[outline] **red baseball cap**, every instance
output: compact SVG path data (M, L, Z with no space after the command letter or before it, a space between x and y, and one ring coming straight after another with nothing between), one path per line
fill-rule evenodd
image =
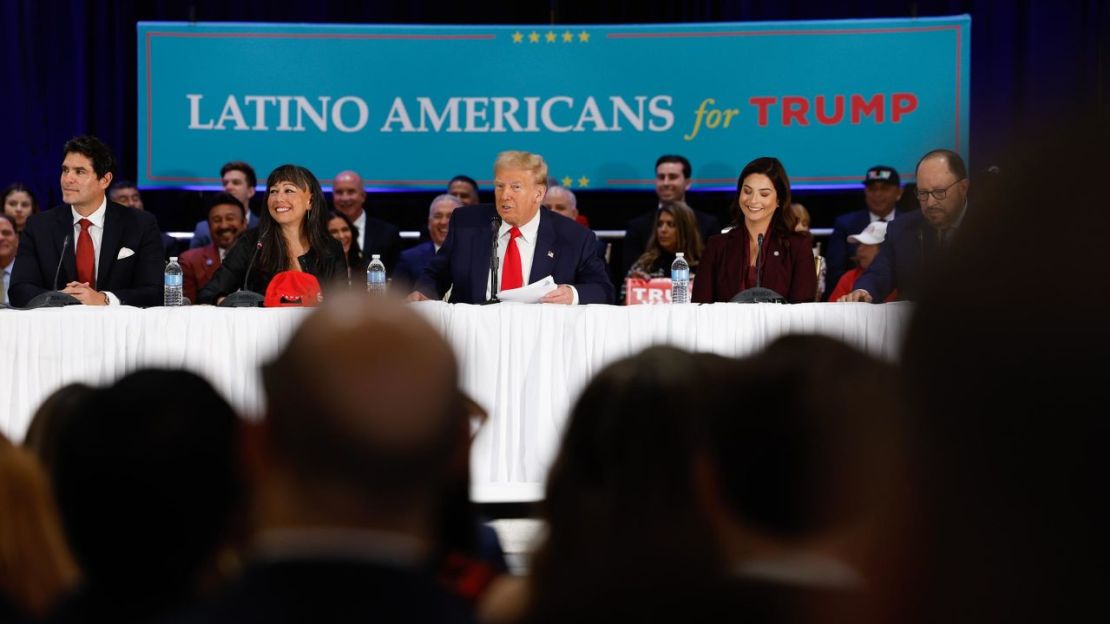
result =
M321 290L318 280L312 274L296 271L284 271L275 275L267 288L263 303L264 307L314 307L321 301Z

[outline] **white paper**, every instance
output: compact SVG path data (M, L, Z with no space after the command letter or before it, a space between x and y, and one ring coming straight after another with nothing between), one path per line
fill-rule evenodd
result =
M527 303L538 303L543 296L552 291L556 290L557 286L552 276L549 275L534 283L519 288L501 291L497 295L500 301Z

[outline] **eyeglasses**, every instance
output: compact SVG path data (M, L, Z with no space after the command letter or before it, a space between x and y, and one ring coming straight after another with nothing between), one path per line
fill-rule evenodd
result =
M935 199L939 201L946 198L948 190L966 178L961 178L944 188L930 191L926 190L920 190L916 191L916 196L919 201L923 202L927 200L930 195Z

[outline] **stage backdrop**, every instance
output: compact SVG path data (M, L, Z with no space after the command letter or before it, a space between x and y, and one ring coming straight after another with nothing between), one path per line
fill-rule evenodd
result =
M379 26L197 23L140 23L138 27L138 123L139 183L145 187L216 186L222 162L245 159L263 173L286 161L307 165L327 184L340 169L354 169L377 188L437 188L459 172L487 181L497 152L518 148L544 154L555 177L571 189L646 188L652 185L654 157L664 153L683 153L695 164L695 180L703 186L731 186L744 163L760 155L782 158L796 186L855 185L870 166L880 163L897 167L908 182L920 154L942 146L968 154L970 16L920 19L603 26Z

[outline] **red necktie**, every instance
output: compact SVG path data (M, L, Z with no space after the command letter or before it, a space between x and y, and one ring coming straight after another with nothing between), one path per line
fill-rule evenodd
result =
M79 223L82 229L79 235L76 247L76 258L77 282L87 282L92 289L96 290L95 279L95 262L93 242L89 233L89 228L92 224L88 219L81 219Z
M521 236L521 232L517 227L513 227L510 231L510 239L507 246L502 274L501 290L508 290L523 287L521 259L518 247L516 242L516 238Z

